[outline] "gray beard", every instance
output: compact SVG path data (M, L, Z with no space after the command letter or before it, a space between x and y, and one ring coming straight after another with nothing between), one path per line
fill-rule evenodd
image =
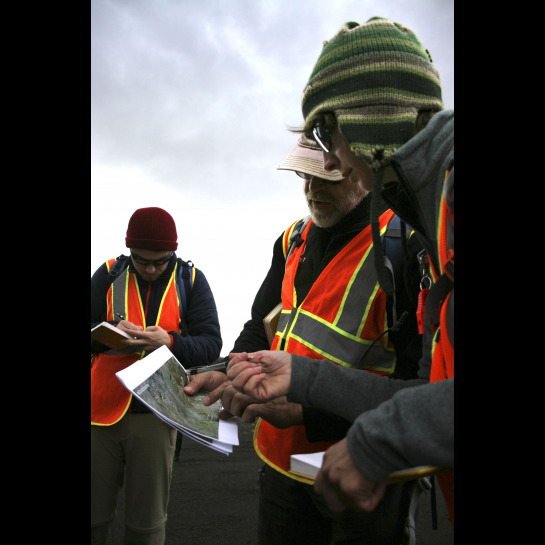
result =
M313 221L318 227L327 228L331 227L335 225L358 205L367 193L364 190L362 193L356 192L349 194L345 200L336 208L329 212L320 211L314 210L309 201L312 200L312 194L306 195L307 199L307 203Z

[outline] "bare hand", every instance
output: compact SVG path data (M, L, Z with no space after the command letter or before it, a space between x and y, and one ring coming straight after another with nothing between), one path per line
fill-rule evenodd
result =
M120 329L127 330L132 330L143 331L143 330L142 326L136 325L126 320L121 320L117 325ZM127 333L131 334L131 331L127 331Z
M216 371L208 371L191 376L190 383L184 388L184 392L190 395L194 395L202 389L206 391L212 392L214 391L228 381L227 377L224 373ZM219 395L212 403L221 397L221 391Z
M137 329L138 325L132 328L117 326L126 331L133 338L132 340L124 339L123 342L128 346L139 350L143 350L150 352L164 345L170 347L171 341L170 335L165 330L158 326L150 326L145 330Z
M261 351L250 355L246 353L234 354L229 355L231 359L227 369L227 376L231 380L233 387L259 401L265 402L275 398L287 395L291 378L291 354L281 351Z
M239 416L243 422L252 423L258 418L262 418L276 427L281 429L304 424L302 409L301 405L288 402L286 397L277 398L266 403L261 403L257 402L249 396L236 390L230 383L224 390L221 397L224 410L228 412L229 416Z
M257 418L262 418L277 428L282 429L304 424L302 409L301 405L294 403L288 402L286 397L280 397L266 403L258 403L250 404L243 413L242 418L243 422L253 422Z
M245 422L251 422L254 420L245 418L244 413L248 406L255 403L255 400L245 394L240 392L233 387L229 381L221 394L222 405L224 410L228 412L230 416L238 416Z
M346 438L327 449L325 454L323 464L316 478L314 489L318 495L323 495L328 507L334 512L340 512L346 509L369 512L375 509L382 498L386 489L387 483L386 479L377 484L367 479L354 464L348 450Z
M136 331L143 331L142 327L126 320L121 320L119 323L115 324L120 330L130 335L132 340L134 338L133 333ZM116 346L105 343L110 349L118 350L119 346L116 344ZM124 341L128 340L124 338L120 341L128 346L130 345Z
M192 375L190 383L184 387L184 392L189 395L194 395L202 389L211 393L202 401L205 406L209 406L222 397L223 392L230 383L227 377L224 373L216 371L207 371L209 372L200 373L196 375ZM220 417L225 416L220 413Z

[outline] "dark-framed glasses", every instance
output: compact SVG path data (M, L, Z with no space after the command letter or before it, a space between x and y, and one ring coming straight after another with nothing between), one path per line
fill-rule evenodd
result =
M330 130L326 128L325 123L322 119L317 120L312 132L315 140L325 153L330 153L333 147L332 140L332 134Z
M313 178L319 179L322 182L326 184L332 185L336 185L340 184L343 180L344 179L338 180L329 180L321 177L306 173L298 171L294 172L300 177L310 182Z
M135 254L131 249L130 253L133 260L138 264L146 267L150 265L157 267L161 266L169 262L174 252L172 251L168 255L163 257L156 260L151 260L145 259Z

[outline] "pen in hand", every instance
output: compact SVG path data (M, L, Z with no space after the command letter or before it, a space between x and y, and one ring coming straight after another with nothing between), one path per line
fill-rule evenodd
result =
M221 361L217 363L209 365L203 366L193 367L186 370L186 373L188 377L192 375L198 374L210 371L226 369L230 361L228 356ZM256 356L248 356L248 360L252 359Z
M131 327L129 327L125 326L125 329L132 329L143 330L143 328L139 326ZM126 318L121 314L116 312L116 314L122 321L126 321ZM138 338L133 336L133 337L131 338L136 339Z

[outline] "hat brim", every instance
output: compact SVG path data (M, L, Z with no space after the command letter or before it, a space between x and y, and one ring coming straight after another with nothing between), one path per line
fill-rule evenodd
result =
M298 142L286 158L277 166L277 170L288 170L301 172L330 181L342 181L344 178L338 170L328 171L324 170L323 165L323 155L321 150L311 148L307 146L301 146Z

